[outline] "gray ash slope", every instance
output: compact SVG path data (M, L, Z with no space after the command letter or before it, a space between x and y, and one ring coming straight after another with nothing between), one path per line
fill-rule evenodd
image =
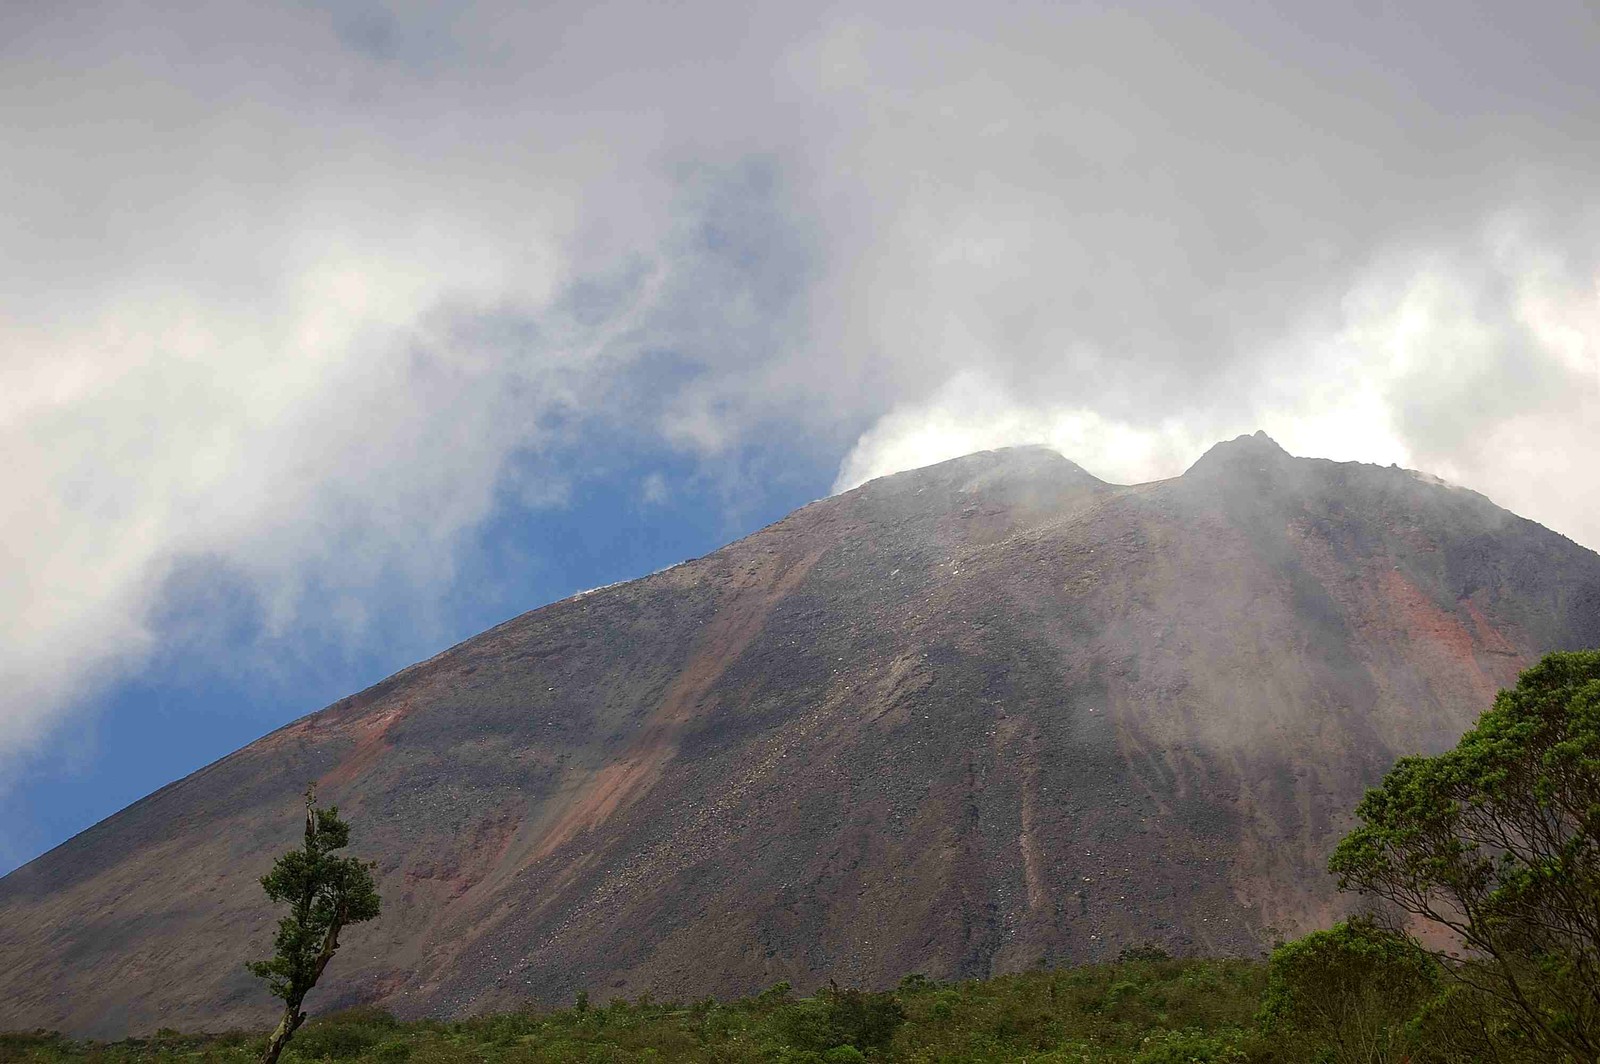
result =
M0 1028L49 1027L96 1034L264 1023L271 1006L241 962L266 947L273 917L253 882L291 839L298 791L309 778L356 823L357 852L377 859L385 916L352 932L318 997L320 1008L369 1000L406 1014L455 1014L592 993L688 998L751 992L774 982L888 984L913 970L944 979L1104 957L1146 941L1180 952L1255 953L1272 937L1331 921L1341 906L1322 866L1360 794L1402 754L1446 748L1517 672L1549 649L1600 645L1600 556L1470 493L1400 469L1292 458L1259 434L1217 445L1181 478L1133 487L1110 486L1043 448L988 452L881 480L814 504L706 558L528 613L271 735L124 810L0 882Z

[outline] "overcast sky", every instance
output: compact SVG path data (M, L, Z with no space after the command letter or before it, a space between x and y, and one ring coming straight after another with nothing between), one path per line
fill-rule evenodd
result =
M0 548L0 871L259 734L524 608L706 551L827 491L987 446L1046 441L1103 478L1128 482L1175 475L1215 440L1263 427L1294 454L1410 465L1466 485L1593 548L1600 544L1600 31L1592 4L1186 4L596 4L0 4Z

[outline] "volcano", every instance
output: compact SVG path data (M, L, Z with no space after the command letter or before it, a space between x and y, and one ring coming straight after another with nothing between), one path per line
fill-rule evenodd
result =
M0 880L0 1028L51 1028L92 1035L267 1024L275 1009L243 961L267 953L275 917L255 881L295 838L306 781L353 822L353 854L375 860L384 916L352 930L311 1003L318 1009L373 1002L403 1015L447 1016L592 995L688 999L749 993L778 981L886 986L913 971L941 980L1101 959L1144 943L1177 953L1258 954L1272 939L1327 924L1345 910L1323 865L1359 798L1400 756L1444 749L1544 651L1600 645L1600 556L1469 491L1405 469L1292 457L1259 433L1216 445L1180 478L1133 486L1109 485L1042 447L986 452L883 479L815 503L711 555L524 614L270 735L140 801Z

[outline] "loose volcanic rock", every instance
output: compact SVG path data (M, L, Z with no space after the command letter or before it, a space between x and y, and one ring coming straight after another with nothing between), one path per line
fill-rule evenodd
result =
M318 1009L370 1001L405 1015L450 1014L620 994L682 999L750 993L775 982L886 985L915 970L941 979L1108 958L1125 946L1153 942L1175 952L1242 953L1338 917L1342 904L1322 866L1359 797L1400 755L1446 749L1517 673L1548 650L1600 645L1600 556L1475 494L1406 470L1293 458L1260 434L1217 445L1181 478L1131 487L1109 486L1044 448L988 452L880 480L810 506L705 558L527 613L283 729L144 799L0 881L0 1026L102 1034L267 1024L273 1005L242 962L267 950L274 918L255 881L292 839L300 792L308 779L355 824L355 853L377 859L384 916L351 932L313 1001Z

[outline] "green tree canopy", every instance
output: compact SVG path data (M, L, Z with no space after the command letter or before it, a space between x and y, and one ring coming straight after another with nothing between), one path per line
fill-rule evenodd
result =
M1341 842L1329 863L1342 889L1354 889L1447 930L1463 945L1466 963L1451 963L1452 973L1522 1018L1526 1036L1546 1059L1600 1060L1600 651L1553 653L1522 674L1515 688L1503 692L1455 748L1438 756L1405 758L1358 805L1361 825Z

